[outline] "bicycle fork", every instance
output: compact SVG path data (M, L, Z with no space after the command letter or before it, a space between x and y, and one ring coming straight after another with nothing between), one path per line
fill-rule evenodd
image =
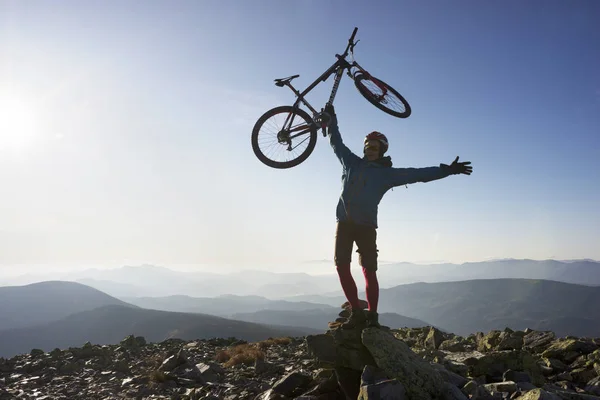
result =
M342 76L344 72L344 68L339 68L336 73L332 90L328 101L327 104L333 104ZM324 137L326 137L326 130L327 126L328 125L323 122L322 121L321 126L322 132Z

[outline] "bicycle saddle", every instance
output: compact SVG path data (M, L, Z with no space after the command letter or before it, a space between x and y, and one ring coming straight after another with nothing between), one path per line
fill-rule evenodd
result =
M285 78L275 79L275 85L280 87L285 85L285 83L289 82L294 79L300 76L298 75L294 75Z

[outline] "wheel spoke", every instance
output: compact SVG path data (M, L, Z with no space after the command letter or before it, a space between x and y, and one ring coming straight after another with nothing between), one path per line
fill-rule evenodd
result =
M259 159L268 165L278 168L288 168L302 162L312 151L316 142L316 131L309 116L304 111L287 106L283 106L278 109L274 109L272 114L265 114L264 120L253 129L253 148Z
M381 103L386 105L386 107L394 111L400 112L404 112L406 110L402 101L399 99L392 93L388 89L384 96L382 90L376 83L369 79L365 79L360 82L365 88L368 91ZM397 108L388 107L388 105L396 106Z

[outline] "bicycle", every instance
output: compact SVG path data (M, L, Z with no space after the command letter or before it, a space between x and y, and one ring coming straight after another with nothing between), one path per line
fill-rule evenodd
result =
M275 85L279 87L287 86L291 89L297 98L293 105L278 106L264 113L256 122L252 132L251 141L253 150L257 158L266 165L278 169L290 168L298 165L307 159L314 149L316 144L318 127L322 129L323 136L326 136L327 121L330 116L325 113L316 111L304 97L321 82L325 82L330 76L336 74L328 103L333 104L342 76L345 71L354 82L356 88L365 99L378 108L390 115L400 118L408 118L411 113L411 107L404 97L388 84L373 76L356 62L354 58L354 48L360 40L354 41L358 28L355 27L343 54L336 54L337 61L333 64L319 77L300 93L290 82L301 75L293 75L285 78L275 79ZM269 148L286 148L287 153L296 154L296 148L308 140L308 144L296 157L286 161L278 161L267 156L259 147L259 133L261 128L266 125L270 125L276 128L276 139ZM267 122L270 118L279 116L286 117L282 127L274 122ZM400 112L388 107L393 104L395 99L401 107ZM301 102L313 113L312 117L300 107ZM305 135L304 139L292 147L292 139L300 138ZM297 116L301 122L294 126L294 120ZM350 51L351 62L345 60Z

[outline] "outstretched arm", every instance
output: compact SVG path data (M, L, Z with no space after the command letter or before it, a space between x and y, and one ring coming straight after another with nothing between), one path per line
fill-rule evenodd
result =
M335 154L343 166L347 169L352 164L360 160L360 158L351 151L343 142L337 123L337 118L333 106L328 104L326 106L324 111L328 113L332 118L329 122L328 133L330 144Z
M435 167L416 168L390 168L390 184L393 186L400 186L420 182L428 182L444 178L450 175L450 171L445 171L440 167Z
M393 186L398 186L420 182L428 182L444 178L450 175L461 174L470 175L472 172L471 162L458 162L459 156L449 165L441 163L439 167L411 168L391 168L390 175L390 184Z

